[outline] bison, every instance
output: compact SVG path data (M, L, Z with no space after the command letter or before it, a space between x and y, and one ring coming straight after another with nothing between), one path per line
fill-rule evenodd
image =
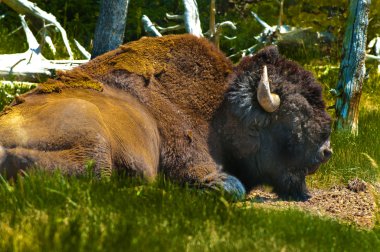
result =
M0 172L9 177L15 176L20 170L35 167L46 170L58 169L69 175L79 175L86 172L85 163L89 160L95 161L94 172L98 177L107 176L114 172L121 172L153 180L160 173L178 182L209 188L221 188L238 199L244 197L246 191L260 184L269 184L281 197L302 200L309 198L304 178L313 172L331 156L329 138L331 120L325 109L320 86L310 72L303 70L299 65L282 57L275 46L267 47L251 57L247 57L236 67L219 51L206 40L187 35L174 35L157 38L143 38L120 47L70 71L59 73L58 77L41 84L35 89L17 98L0 116Z

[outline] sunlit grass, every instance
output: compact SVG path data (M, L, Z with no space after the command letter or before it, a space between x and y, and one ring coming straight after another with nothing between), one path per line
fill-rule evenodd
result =
M329 187L338 184L346 183L350 179L358 177L368 182L376 182L379 178L380 170L379 166L380 158L380 139L379 135L380 129L380 111L373 111L371 112L361 111L359 122L359 135L356 137L350 135L345 132L338 132L334 131L332 134L331 141L334 153L330 161L323 165L317 173L309 178L309 182L314 186L321 187L319 186Z
M334 154L331 160L321 168L321 170L316 174L316 178L320 184L324 184L330 186L336 183L345 183L350 179L357 177L369 182L376 182L379 178L379 172L380 172L378 164L380 160L380 140L379 136L380 128L380 112L378 111L370 113L362 110L359 121L359 134L356 138L344 132L333 132L332 137L332 143Z

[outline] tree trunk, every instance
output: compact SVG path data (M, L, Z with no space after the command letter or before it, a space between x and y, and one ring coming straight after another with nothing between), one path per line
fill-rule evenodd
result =
M337 95L336 108L336 114L337 118L336 127L339 130L343 130L348 131L355 135L358 135L359 102L361 97L362 87L365 75L365 58L366 38L368 23L368 17L370 2L370 0L351 0L345 35L343 45L343 59L340 68L340 76L335 93Z
M209 26L210 32L210 41L214 43L215 45L216 41L216 37L215 39L216 31L216 21L215 17L216 15L216 11L215 0L211 0L210 3L210 22Z
M196 0L183 0L184 8L185 8L184 17L185 28L187 32L194 35L198 37L203 37L202 29L201 28L201 24L199 16L198 7Z
M115 49L123 43L124 34L125 30L128 5L130 0L101 0L100 12L95 30L94 45L92 53L92 58L93 58L109 51Z

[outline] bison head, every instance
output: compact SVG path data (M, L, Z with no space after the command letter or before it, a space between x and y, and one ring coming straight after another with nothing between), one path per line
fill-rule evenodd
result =
M331 117L326 113L320 85L315 80L310 72L304 70L297 64L285 59L279 55L277 48L272 46L261 51L254 56L243 60L236 69L236 76L228 93L226 101L227 113L223 125L226 170L239 178L248 190L259 184L270 184L281 197L302 200L309 198L305 182L306 175L315 172L322 162L326 162L332 154L329 139L331 128Z

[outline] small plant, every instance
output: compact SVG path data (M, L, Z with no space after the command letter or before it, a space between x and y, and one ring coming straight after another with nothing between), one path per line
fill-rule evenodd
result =
M96 164L94 160L88 160L85 165L86 174L87 178L92 179L96 176L95 175L94 168L95 170L95 164Z
M9 83L4 83L0 82L0 111L6 106L10 104L12 102L15 97L28 91L36 87L34 84L14 83L13 82Z

